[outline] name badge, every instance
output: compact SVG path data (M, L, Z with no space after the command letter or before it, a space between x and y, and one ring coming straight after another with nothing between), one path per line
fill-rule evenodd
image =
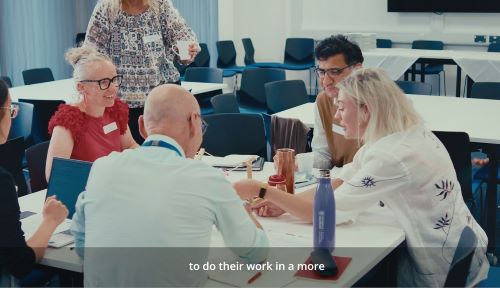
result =
M157 34L147 35L143 37L143 43L146 44L152 42L160 41L162 38L162 37L158 32Z
M345 135L345 131L343 127L339 125L337 125L333 123L332 126L332 130L333 132L338 134L346 136Z
M111 122L113 123L108 124L103 127L103 130L105 134L108 134L118 129L116 122Z

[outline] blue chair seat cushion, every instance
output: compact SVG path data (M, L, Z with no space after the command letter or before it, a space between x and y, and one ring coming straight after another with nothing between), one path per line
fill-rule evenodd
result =
M307 70L314 67L314 63L302 64L288 64L284 63L286 64L281 64L281 66L280 68L287 70Z
M236 71L232 70L228 70L224 69L223 72L223 77L232 77L236 75L237 73Z
M247 67L262 68L281 68L282 64L283 63L271 62L256 62L256 63L248 65L247 66Z
M233 67L229 67L223 68L225 72L225 70L235 71L237 73L241 73L239 74L243 73L243 71L247 68L243 66L231 66Z

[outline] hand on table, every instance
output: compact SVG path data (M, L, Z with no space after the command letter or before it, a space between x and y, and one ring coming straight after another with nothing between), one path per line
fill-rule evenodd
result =
M67 217L69 212L65 205L60 201L56 199L55 195L47 198L44 205L42 215L43 213L43 217L44 221L47 221L54 224L58 225L64 221Z
M254 204L247 204L247 207L254 212L259 216L264 217L277 217L285 213L285 211L280 208L276 205L266 200L262 200Z

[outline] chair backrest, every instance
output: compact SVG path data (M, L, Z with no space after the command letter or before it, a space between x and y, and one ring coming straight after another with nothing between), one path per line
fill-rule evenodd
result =
M407 81L395 81L396 83L402 91L406 94L411 94L428 95L432 95L432 85L428 83L419 82Z
M65 103L64 101L54 100L43 100L23 99L19 99L19 103L20 102L30 103L34 105L32 126L31 135L31 140L32 144L37 144L46 141L50 139L48 132L48 124L52 115L56 112L59 105Z
M217 67L220 68L225 68L232 67L236 66L236 50L233 41L229 40L225 40L223 41L217 41L216 44L218 54L217 63Z
M266 105L266 98L265 89L264 85L269 82L284 80L286 79L285 71L281 69L269 68L256 68L254 69L248 69L244 70L242 74L240 90L238 92L239 99L241 103L247 104Z
M12 86L12 82L10 78L11 77L5 76L0 76L0 80L2 80L6 83L9 88L13 87Z
M75 42L75 46L77 47L81 47L83 44L85 40L86 34L87 33L77 33L76 35Z
M190 67L186 69L184 81L198 82L211 83L223 83L223 70L217 68L201 67Z
M18 188L18 196L25 196L28 192L27 187L22 168L22 160L24 156L24 137L19 137L14 139L9 140L4 144L0 146L0 167L2 167L11 173Z
M209 67L210 65L210 55L207 44L203 43L199 43L199 45L201 49L200 51L195 58L193 64L192 62L192 67Z
M500 52L500 43L490 43L487 50L489 52Z
M128 123L131 134L135 141L140 145L144 142L144 138L140 135L139 128L138 120L140 116L144 114L144 108L142 107L132 107L134 108L129 108L129 123Z
M31 192L39 191L47 188L47 184L45 172L46 161L48 149L50 141L46 141L30 147L26 150L26 159L30 178L30 182Z
M245 53L244 61L245 65L248 65L255 64L254 56L255 52L253 44L251 39L249 38L243 38L242 41Z
M54 78L52 72L50 68L38 68L34 69L31 69L22 71L22 73L25 85L29 85L34 84L47 82L54 81Z
M31 136L33 116L34 105L30 103L16 102L12 102L20 106L19 112L16 118L12 122L11 128L9 134L9 139L13 139L19 137L24 137L27 144Z
M305 85L302 80L284 80L280 81L269 82L265 84L265 90L268 113L272 114L307 103L309 99Z
M314 67L314 39L310 38L286 38L285 50L284 59L284 64L310 64Z
M179 73L181 77L184 77L186 69L192 65L194 63L192 63L189 65L183 65L176 61L173 61L173 65L175 66Z
M472 85L470 97L472 98L483 99L500 100L500 83L494 82L477 82Z
M216 156L225 156L231 154L245 154L258 155L262 157L266 157L266 143L264 123L261 115L255 114L229 113L215 114L203 116L204 119L209 125L204 136L202 147L208 152Z
M461 189L463 199L473 213L474 215L475 202L472 193L472 167L470 155L471 146L468 134L464 132L434 131L433 132L443 144L448 152L452 161Z
M392 48L392 40L388 39L376 39L376 47L379 48Z
M416 40L412 42L412 49L418 49L437 50L443 50L444 45L442 41L426 40Z
M213 113L240 113L240 112L236 97L233 93L226 93L224 94L216 95L210 99L213 109Z
M477 244L477 237L474 232L469 226L465 226L462 232L456 249L454 255L444 286L445 287L465 287L471 264L472 260Z

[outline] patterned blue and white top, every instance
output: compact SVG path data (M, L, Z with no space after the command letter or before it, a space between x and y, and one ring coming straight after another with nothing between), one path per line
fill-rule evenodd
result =
M197 42L196 36L173 5L170 0L158 0L158 6L150 7L142 13L137 15L131 15L121 10L114 14L111 7L111 0L103 0L96 5L88 25L86 36L85 45L89 43L95 45L98 51L109 56L117 67L119 75L123 75L123 80L120 86L120 98L128 103L129 107L142 107L149 92L155 87L161 84L179 81L179 74L173 63L179 59L174 48L179 40L187 40Z
M419 124L406 131L392 134L384 137L373 143L364 145L355 156L353 162L344 166L338 177L345 181L335 192L337 212L337 223L353 221L366 209L381 201L392 210L401 227L405 231L406 247L398 262L398 286L429 287L443 287L462 231L465 226L470 226L477 236L478 244L471 266L466 286L475 285L487 276L489 264L486 258L487 238L486 234L472 216L463 199L460 186L450 157L445 147L430 130Z

